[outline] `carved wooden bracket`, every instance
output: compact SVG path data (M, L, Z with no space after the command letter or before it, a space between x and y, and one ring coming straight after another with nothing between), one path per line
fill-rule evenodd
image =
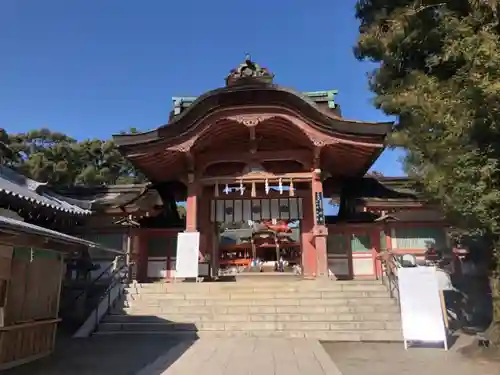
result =
M195 142L196 141L196 137L194 137L189 139L188 139L181 143L167 148L169 151L188 152L189 152L191 148Z
M335 144L341 143L340 141L335 139L331 139L330 137L324 137L324 138L309 134L310 139L314 146L315 147L319 147L319 148L330 145Z
M240 115L230 116L226 118L233 121L235 121L248 127L253 127L264 121L268 120L269 119L274 116L268 115L253 115L250 114L246 115Z

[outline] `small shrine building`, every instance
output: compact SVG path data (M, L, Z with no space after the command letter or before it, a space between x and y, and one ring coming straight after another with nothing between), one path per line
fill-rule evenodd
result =
M168 250L166 269L158 251L149 253L150 242L168 232L175 236L178 231L200 231L200 253L218 273L228 262L238 266L237 259L243 259L246 267L256 255L256 247L277 245L275 261L279 259L281 246L295 249L287 253L300 268L305 278L325 277L333 273L338 277L373 276L379 271L376 256L381 249L393 248L408 236L419 244L416 250L409 242L403 251L423 251L421 242L431 237L434 242L445 242L445 225L440 216L433 213L424 218L426 212L435 212L418 199L414 193L392 189L379 179L363 177L384 149L386 138L392 127L391 122L373 123L344 119L335 97L336 91L311 92L303 93L275 84L273 73L248 58L226 77L225 86L196 97L173 98L174 106L168 123L150 132L113 136L119 151L152 182L128 201L114 206L116 215L133 222L139 213L150 219L158 215L154 210L175 213L175 202L186 202L185 225L176 228L148 229L137 223L134 236L139 278L146 279L157 257L169 276L176 250ZM267 240L265 234L256 239L253 234L245 240L245 235L231 245L230 255L223 255L227 248L219 234L242 223L247 229L257 224L266 226L295 223L294 235L275 236ZM162 201L144 210L127 210L154 189ZM325 197L338 200L340 213L335 219L325 218L323 203ZM398 219L394 212L417 210L422 218ZM414 226L424 229L417 241L411 231ZM411 228L397 241L397 228ZM387 179L389 185L405 182ZM169 247L163 242L159 249Z

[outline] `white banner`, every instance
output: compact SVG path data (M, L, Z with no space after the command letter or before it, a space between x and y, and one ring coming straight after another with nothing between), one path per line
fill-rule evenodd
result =
M435 267L414 267L410 268L398 268L398 276L403 336L406 349L408 346L408 342L443 342L445 348L447 351L447 335L442 308L441 299Z
M176 263L176 271L175 278L198 278L198 269L200 234L199 232L178 232Z

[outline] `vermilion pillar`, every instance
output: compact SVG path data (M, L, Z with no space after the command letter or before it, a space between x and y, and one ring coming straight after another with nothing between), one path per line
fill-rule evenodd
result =
M186 231L189 232L197 231L197 202L199 190L198 182L194 180L194 176L190 174L187 189L186 212Z
M328 232L325 223L318 223L316 220L317 217L315 204L313 204L313 209L314 227L313 231L316 260L316 275L320 277L328 277L328 269L327 246L327 238ZM312 184L312 201L315 202L316 194L320 193L323 198L323 187L319 169L313 173Z
M200 232L200 251L203 256L207 256L208 255L212 256L213 230L210 219L210 213L211 199L210 194L205 188L201 193L201 198L198 204L198 214L199 218L198 223L198 229Z
M303 216L301 223L301 238L302 258L303 278L316 278L316 258L313 233L314 225L314 213L312 195L307 193L303 198L302 206Z

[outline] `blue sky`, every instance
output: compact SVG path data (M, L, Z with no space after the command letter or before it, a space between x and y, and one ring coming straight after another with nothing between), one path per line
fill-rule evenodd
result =
M345 117L359 120L384 121L388 118L372 107L366 74L373 66L354 60L352 49L357 37L357 22L354 17L354 0L317 0L313 2L301 0L255 0L250 2L185 0L181 1L155 0L2 0L0 5L0 126L11 132L25 131L43 126L66 133L76 138L105 138L131 127L148 130L165 123L172 106L171 96L194 96L223 85L227 72L242 61L246 52L251 53L253 59L276 74L277 83L304 91L339 89L338 101ZM373 168L387 175L402 175L398 152L386 151Z

